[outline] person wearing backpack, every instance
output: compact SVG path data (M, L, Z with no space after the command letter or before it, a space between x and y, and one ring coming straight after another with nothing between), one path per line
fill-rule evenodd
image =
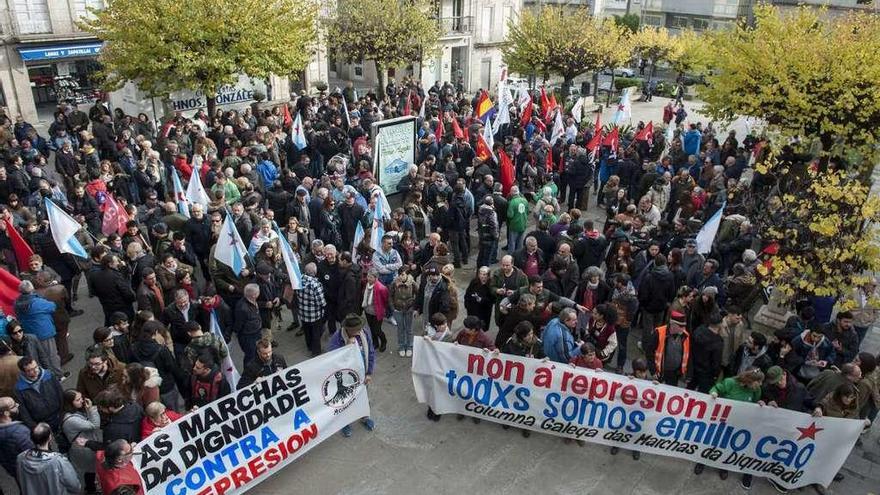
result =
M194 407L202 407L214 401L231 393L231 387L219 369L216 362L210 353L206 352L199 355L193 364L187 400L187 410L191 410Z

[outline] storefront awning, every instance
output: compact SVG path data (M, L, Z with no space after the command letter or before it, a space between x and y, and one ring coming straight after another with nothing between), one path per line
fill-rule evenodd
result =
M71 45L49 46L30 48L18 48L22 60L26 62L34 61L53 60L73 58L90 57L98 55L103 45L100 41L91 43Z

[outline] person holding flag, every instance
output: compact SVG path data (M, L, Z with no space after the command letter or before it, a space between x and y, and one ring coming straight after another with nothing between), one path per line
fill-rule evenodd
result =
M238 301L243 296L244 281L251 273L247 257L247 251L232 220L232 216L228 211L220 228L210 256L209 271L217 291L229 307L234 308ZM212 222L218 221L221 214L215 211L212 215Z

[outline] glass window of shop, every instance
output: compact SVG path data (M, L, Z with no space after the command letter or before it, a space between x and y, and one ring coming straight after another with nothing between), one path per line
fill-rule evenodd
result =
M41 118L45 115L51 116L59 103L65 102L89 105L100 97L100 90L96 81L96 75L101 67L95 58L63 60L53 62L40 62L28 66L28 73L37 111Z

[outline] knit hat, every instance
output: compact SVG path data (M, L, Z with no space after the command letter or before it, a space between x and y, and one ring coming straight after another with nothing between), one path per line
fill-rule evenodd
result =
M743 262L747 263L751 263L757 259L757 255L755 251L751 249L746 249L743 253L742 258Z
M672 311L670 314L670 322L682 327L686 327L686 318L684 314L680 312L676 311Z
M718 288L714 286L706 286L708 287L704 287L701 293L704 295L710 296L714 297L718 295Z
M366 320L361 316L353 313L349 313L343 320L342 325L345 330L359 330L363 329L366 324Z
M772 385L778 384L782 379L784 375L784 372L781 367L777 366L771 366L767 371L765 375L765 383Z

